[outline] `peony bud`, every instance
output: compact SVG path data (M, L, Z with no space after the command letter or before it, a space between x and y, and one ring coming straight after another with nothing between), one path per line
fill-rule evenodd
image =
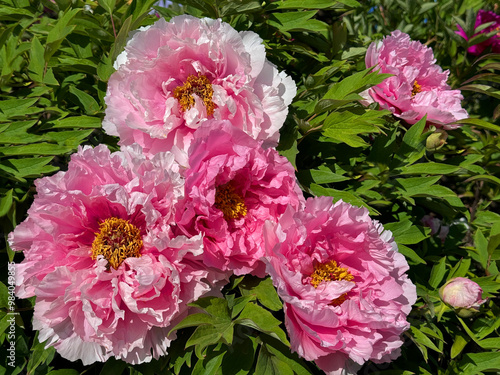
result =
M438 129L437 131L429 136L426 141L426 149L430 151L435 151L443 147L446 142L446 140L448 136L447 132L441 129Z
M460 316L465 317L471 316L475 312L477 312L480 305L487 301L486 299L482 299L482 288L476 283L467 278L461 277L450 279L439 291L442 301L455 308Z

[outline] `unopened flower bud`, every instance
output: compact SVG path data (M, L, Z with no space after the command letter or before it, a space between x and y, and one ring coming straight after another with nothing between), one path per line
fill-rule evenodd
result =
M438 129L435 133L431 134L427 139L426 142L426 146L427 150L431 151L435 151L443 147L446 142L448 135L446 131L442 129Z
M439 293L442 300L447 304L455 308L458 315L465 317L469 317L475 312L477 312L480 305L487 301L486 299L482 299L482 288L476 283L467 278L462 277L458 277L450 280L440 289Z

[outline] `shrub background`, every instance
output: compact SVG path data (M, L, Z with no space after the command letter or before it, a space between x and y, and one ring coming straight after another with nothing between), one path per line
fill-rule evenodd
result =
M117 140L101 131L107 80L114 70L111 64L124 47L129 32L157 20L157 14L166 18L185 13L200 17L221 18L239 31L252 30L264 39L268 59L292 76L299 89L281 133L279 151L296 167L298 180L306 195L326 195L368 208L372 216L393 232L399 248L410 264L409 276L416 285L419 297L409 317L412 327L406 332L401 358L389 364L367 363L359 373L404 374L492 374L500 371L500 308L498 299L500 247L500 125L500 55L486 53L478 57L467 55L467 46L484 40L484 34L467 41L455 34L457 23L472 37L477 9L499 10L494 1L477 0L409 1L301 0L269 1L244 0L232 1L183 0L162 8L153 0L46 1L0 0L0 220L2 235L0 262L0 374L35 374L39 375L108 374L316 374L321 373L314 364L302 361L285 346L282 306L269 280L235 276L224 290L225 298L197 304L213 317L214 324L199 331L196 322L180 330L168 356L147 364L132 366L116 360L86 366L62 359L53 348L44 349L31 325L34 299L16 300L15 316L8 308L8 261L21 262L23 254L15 254L8 248L7 235L24 218L35 193L33 180L65 169L70 156L82 144L107 144L114 152ZM459 129L448 131L447 143L441 148L426 147L426 140L435 132L422 121L407 129L386 111L360 106L358 93L386 78L365 69L364 56L369 44L397 29L409 34L411 38L432 47L439 66L450 71L449 84L464 94L463 105L470 115ZM462 318L440 301L438 290L449 278L468 277L481 286L488 301L471 318ZM422 224L421 218L431 213L451 229L444 242ZM9 319L14 315L16 324L16 367L9 366ZM238 323L235 300L245 304L248 317L256 325L252 327Z

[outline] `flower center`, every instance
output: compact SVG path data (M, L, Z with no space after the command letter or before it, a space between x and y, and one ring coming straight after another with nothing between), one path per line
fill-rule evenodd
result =
M213 90L211 83L205 75L198 73L198 75L189 75L185 83L182 85L175 88L173 95L178 101L183 111L187 110L194 106L195 100L192 94L196 94L204 103L208 116L212 116L215 108L215 103L212 102Z
M325 263L319 263L314 266L314 272L310 276L310 284L316 288L323 282L344 280L348 281L352 281L354 277L348 270L347 268L343 268L338 266L336 261L331 260ZM347 293L345 293L337 298L331 301L330 305L337 306L341 305L347 298Z
M247 208L242 197L237 193L231 183L226 183L228 184L218 186L216 189L215 203L215 207L222 211L226 220L233 219L238 219L247 215Z
M117 269L126 258L133 257L140 257L143 243L139 229L127 220L112 217L99 224L100 233L96 233L95 239L92 244L92 259L97 259L98 255L103 255L108 262L109 266Z
M421 87L422 86L417 83L417 80L415 80L413 84L413 88L411 94L412 99L416 94L421 92L422 91Z

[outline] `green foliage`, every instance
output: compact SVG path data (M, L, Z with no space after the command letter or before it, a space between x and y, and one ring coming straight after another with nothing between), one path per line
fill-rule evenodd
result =
M484 0L367 0L283 0L273 1L239 0L181 0L165 8L150 0L51 1L0 0L0 221L3 240L0 267L6 271L8 261L20 262L23 256L10 251L6 235L25 217L34 195L34 179L65 169L70 156L81 145L106 144L114 150L118 141L101 130L107 81L113 72L113 62L123 49L130 32L157 20L151 8L166 18L185 13L201 17L221 18L240 31L253 30L264 40L268 59L296 80L298 92L281 133L279 150L296 168L298 180L306 195L325 195L364 207L391 232L410 266L409 277L417 286L418 299L408 319L412 328L405 333L401 357L389 364L367 363L359 373L416 374L491 374L500 372L499 348L500 307L498 303L500 248L500 103L500 55L487 53L477 58L467 53L468 47L484 40L484 36L473 37L477 9L493 9L494 1ZM269 278L234 277L223 291L224 298L202 298L191 305L195 311L175 326L177 339L172 342L168 356L150 363L132 366L115 359L89 366L64 360L52 349L39 342L32 329L33 299L15 301L16 359L14 369L5 360L0 363L0 374L69 375L87 373L114 374L319 374L319 370L290 351L281 302ZM360 93L388 77L365 68L364 55L369 44L398 29L433 48L439 66L450 71L449 85L462 91L470 118L459 121L461 127L448 131L445 145L427 148L426 141L436 130L423 119L410 128L376 106L363 107ZM453 277L467 277L480 284L488 301L474 314L464 319L439 298L439 289ZM9 319L7 272L0 272L0 338L2 358L7 357ZM430 230L421 219L428 214L442 221L441 233ZM467 41L455 33L458 23L471 38ZM444 226L450 230L444 237Z

